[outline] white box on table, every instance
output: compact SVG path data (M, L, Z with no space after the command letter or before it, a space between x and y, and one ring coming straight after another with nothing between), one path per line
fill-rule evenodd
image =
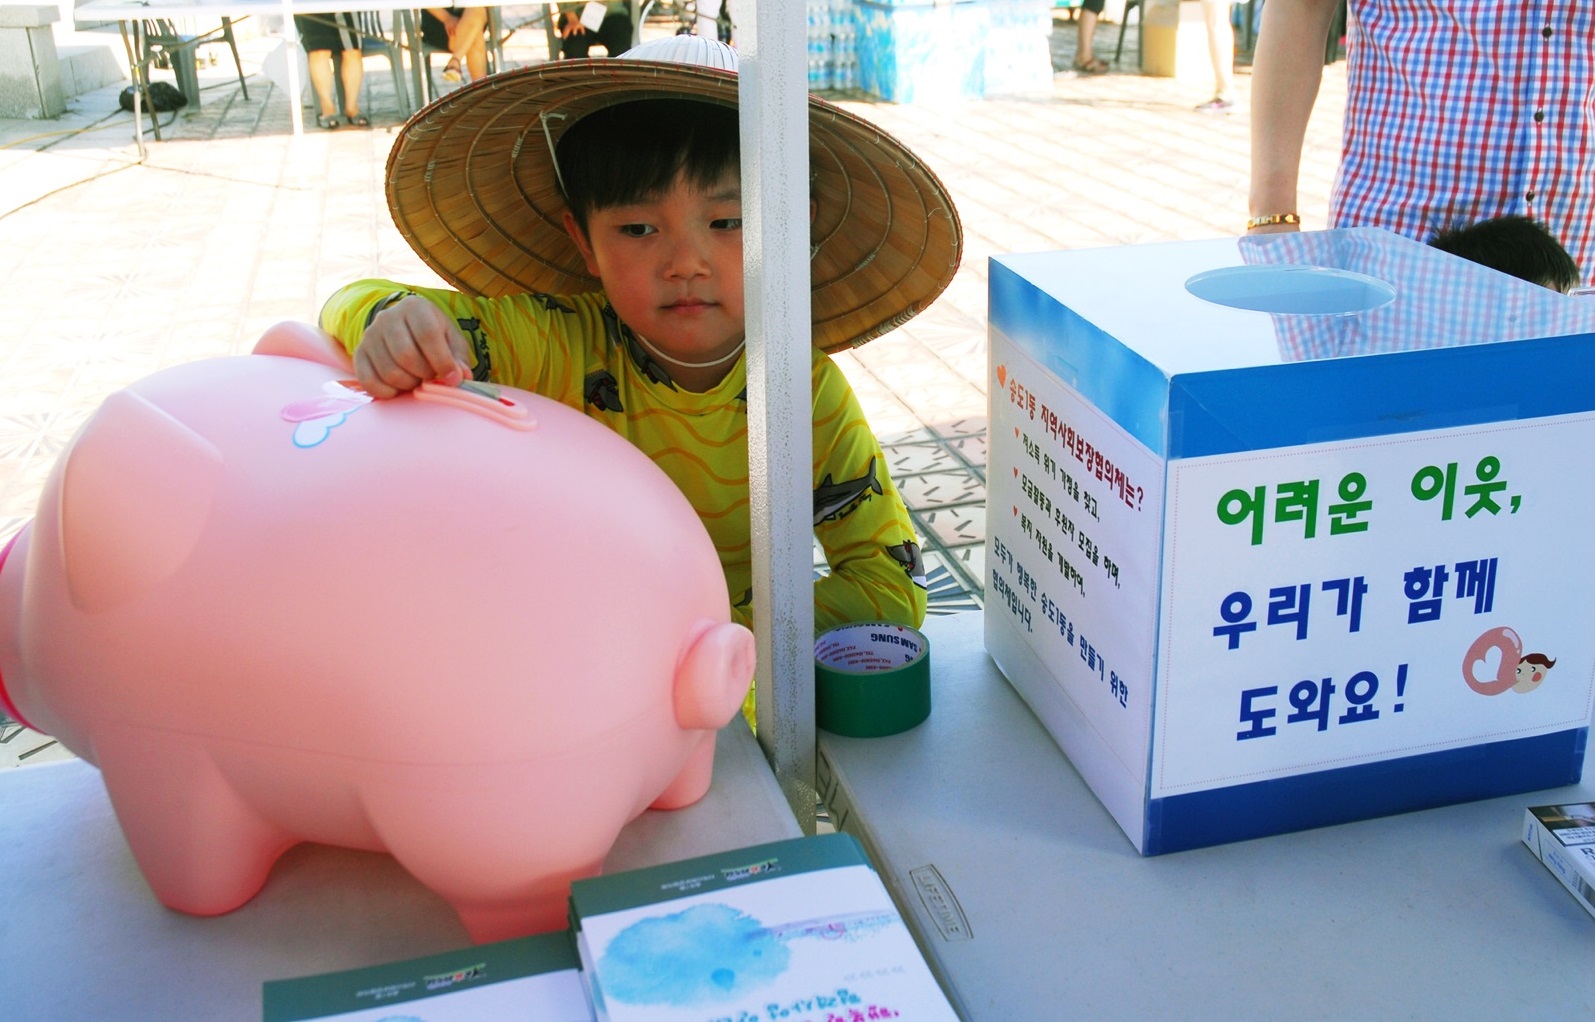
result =
M1525 814L1522 841L1562 883L1585 910L1595 916L1595 802L1527 807Z
M1595 499L1595 300L1562 296L1372 228L998 257L991 262L986 648L1142 854L1155 854L1578 781L1595 692L1595 629L1589 628L1595 548L1588 522Z

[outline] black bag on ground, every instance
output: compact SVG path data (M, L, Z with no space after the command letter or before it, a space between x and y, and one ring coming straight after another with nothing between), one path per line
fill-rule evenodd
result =
M148 105L156 111L174 111L186 105L188 100L177 87L163 81L149 83ZM119 105L121 110L131 112L134 108L134 85L123 89L119 96Z

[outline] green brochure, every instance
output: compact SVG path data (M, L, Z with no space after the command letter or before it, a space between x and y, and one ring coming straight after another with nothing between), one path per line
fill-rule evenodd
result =
M542 1022L592 1022L593 1017L578 971L578 960L568 931L552 933L464 948L457 951L359 969L266 982L263 987L264 1022L308 1022L313 1019L346 1022L503 1022L520 1019Z

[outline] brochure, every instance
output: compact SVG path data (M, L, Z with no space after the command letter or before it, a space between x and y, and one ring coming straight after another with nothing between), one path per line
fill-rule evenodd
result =
M308 1022L314 1020L349 1022L502 1022L521 1018L541 1022L593 1022L569 931L551 933L464 948L456 951L372 967L266 982L263 987L264 1022Z
M570 901L572 926L594 1012L602 1022L764 1022L849 1022L887 1018L915 1022L956 1022L956 1017L873 867L854 837L839 833L790 840L574 882Z

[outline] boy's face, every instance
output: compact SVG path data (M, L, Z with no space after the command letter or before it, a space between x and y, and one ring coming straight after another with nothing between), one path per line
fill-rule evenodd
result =
M585 259L588 271L599 278L619 318L661 352L686 362L707 361L730 351L744 339L744 320L740 186L734 174L703 190L678 178L668 191L652 199L590 212L585 234L567 212L564 225Z

